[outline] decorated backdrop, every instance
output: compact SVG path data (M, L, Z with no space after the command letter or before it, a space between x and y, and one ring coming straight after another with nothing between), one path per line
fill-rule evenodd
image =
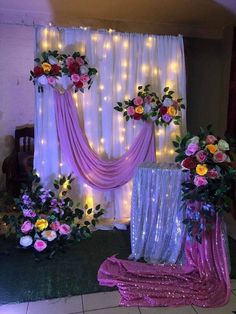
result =
M80 119L91 147L105 159L117 158L128 151L133 141L137 137L145 122L134 120L125 121L120 113L113 109L117 102L135 97L139 85L151 84L153 91L160 94L165 86L169 86L186 103L184 50L182 37L118 33L111 30L107 31L94 31L86 28L76 29L61 29L49 27L51 28L37 28L36 53L37 55L46 50L57 50L61 53L71 53L75 51L85 54L91 66L97 69L98 73L94 79L91 89L81 93L73 94L74 102ZM61 152L56 126L54 92L52 87L46 86L43 93L36 92L35 133L35 151L34 164L44 184L49 184L51 178L72 171ZM111 191L100 192L93 189L85 183L74 180L74 198L86 201L91 207L94 201L102 204L106 211L105 217L117 220L130 219L130 201L132 181L122 187ZM182 111L182 127L172 124L166 128L155 127L156 147L156 155L157 161L174 161L174 151L171 141L185 129L185 112ZM59 82L65 89L71 82L68 77L62 77Z

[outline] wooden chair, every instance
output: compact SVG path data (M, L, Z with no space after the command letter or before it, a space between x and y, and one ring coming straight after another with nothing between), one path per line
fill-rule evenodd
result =
M6 175L6 191L11 194L15 196L19 194L22 184L29 186L31 185L31 177L30 175L33 169L34 142L34 126L28 126L16 128L15 133L15 143L13 152L3 161L2 170Z

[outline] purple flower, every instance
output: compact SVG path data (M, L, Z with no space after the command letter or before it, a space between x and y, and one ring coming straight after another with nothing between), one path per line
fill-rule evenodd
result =
M55 198L51 200L51 205L52 207L56 207L57 205L57 198L56 200Z
M162 117L163 121L167 123L169 123L172 119L172 117L168 114L164 114Z
M36 214L32 209L24 209L23 212L24 217L28 217L33 218L37 215Z
M187 147L186 151L185 152L186 155L189 156L194 155L199 149L199 145L196 143L190 143Z
M208 182L206 178L202 176L197 176L199 175L195 176L194 181L195 186L200 187L200 186L204 186L208 184Z

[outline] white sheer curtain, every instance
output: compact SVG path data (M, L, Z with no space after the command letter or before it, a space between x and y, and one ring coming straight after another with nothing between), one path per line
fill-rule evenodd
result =
M122 101L127 98L133 98L136 94L138 85L152 84L152 90L160 93L166 85L176 91L176 96L183 98L186 105L186 85L183 40L181 36L160 36L112 32L108 31L95 31L83 28L78 29L37 28L36 51L37 55L46 50L58 50L62 53L71 53L77 50L86 55L90 65L97 68L98 73L90 90L82 94L73 94L81 121L83 121L85 131L92 148L106 158L114 158L119 156L127 150L135 137L138 133L143 122L130 120L127 124L121 114L113 109L117 101ZM46 87L43 94L36 93L35 130L35 152L34 165L41 177L43 183L48 185L52 177L70 172L70 168L63 159L57 137L55 119L53 94L51 87ZM102 203L106 210L105 217L118 221L130 218L130 201L132 182L129 183L113 192L108 191L104 193L93 190L88 186L75 180L74 187L74 198L90 204ZM172 124L169 128L156 128L156 150L157 161L174 161L172 140L185 129L185 113L183 113L181 128ZM61 78L61 84L65 87L69 83L67 78Z

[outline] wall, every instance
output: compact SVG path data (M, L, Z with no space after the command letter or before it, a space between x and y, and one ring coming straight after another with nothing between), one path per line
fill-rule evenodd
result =
M0 25L0 96L1 94L0 101L0 190L3 189L5 179L1 170L3 159L12 151L13 145L13 138L15 127L21 125L33 123L34 115L34 90L31 82L28 81L29 72L33 65L34 53L34 29L35 28L17 25Z

